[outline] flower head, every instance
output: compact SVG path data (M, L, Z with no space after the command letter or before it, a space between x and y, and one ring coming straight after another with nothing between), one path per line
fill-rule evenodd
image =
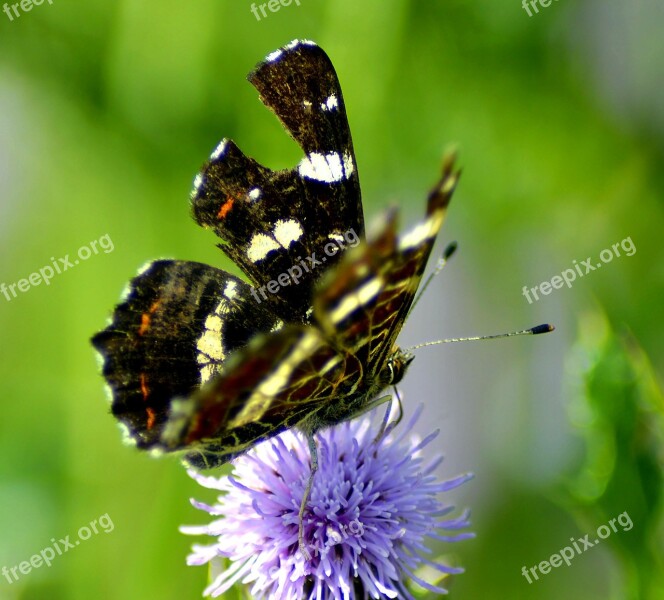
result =
M317 435L319 465L304 516L304 534L311 556L308 561L298 549L299 508L310 472L310 458L306 440L298 433L290 431L259 445L235 461L233 477L207 477L191 472L192 477L204 486L225 492L212 507L192 499L193 506L219 517L208 525L180 528L184 533L213 535L217 540L211 545L194 545L187 564L201 565L217 557L227 557L232 564L205 589L205 595L219 596L238 582L249 585L251 596L258 599L312 600L316 599L353 600L357 598L413 598L405 584L409 578L434 593L446 593L445 589L422 581L413 571L425 564L445 574L459 573L463 571L427 559L426 539L450 542L472 537L472 533L441 534L441 530L457 531L468 526L467 512L455 518L444 518L454 508L443 503L437 496L464 483L471 475L463 475L447 481L437 481L433 473L443 457L437 457L425 464L421 451L437 436L437 431L420 441L410 434L421 408L397 437L390 426L382 436L369 415L326 430Z

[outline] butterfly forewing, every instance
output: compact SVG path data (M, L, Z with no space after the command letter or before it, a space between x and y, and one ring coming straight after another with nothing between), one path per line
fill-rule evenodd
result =
M313 42L292 43L284 49L273 53L249 76L249 81L258 89L262 101L273 110L290 134L306 153L296 169L305 183L305 192L311 203L321 205L325 220L320 231L331 229L341 232L352 226L359 236L364 236L364 222L359 181L350 130L340 85L334 67L325 52Z
M272 335L258 336L245 348L235 353L225 366L225 371L191 397L175 403L170 423L164 435L165 442L172 449L196 447L198 451L187 457L191 462L203 461L208 464L224 462L253 444L277 434L289 427L301 425L319 410L336 399L340 401L356 387L362 375L362 368L357 358L347 353L339 352L326 341L319 330L313 327L290 325Z
M246 157L232 141L223 140L197 179L192 197L193 213L198 223L213 230L225 243L220 247L247 275L257 288L257 301L273 305L272 310L284 320L305 322L312 300L314 282L323 274L322 262L327 268L337 263L343 252L325 253L326 244L343 239L350 231L357 240L364 235L364 229L359 182L348 122L337 76L329 59L319 47L305 42L299 42L270 56L250 75L249 80L258 90L264 103L276 114L306 154L299 165L293 169L275 172ZM280 282L278 294L265 289L270 282Z
M441 179L429 196L427 219L399 240L396 233L396 212L390 213L375 238L346 255L339 268L328 273L316 292L314 317L323 330L360 359L368 376L377 373L383 367L406 318L413 301L432 248L445 216L447 206L456 185L458 175L450 162L445 164Z

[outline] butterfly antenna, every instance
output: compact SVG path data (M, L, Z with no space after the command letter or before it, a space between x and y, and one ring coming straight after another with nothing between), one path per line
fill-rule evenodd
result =
M428 342L416 345L407 349L409 351L424 347L446 343L495 339L528 335L535 335L547 333L552 331L555 329L553 325L547 324L542 324L529 329L513 332L492 335L456 338L452 338Z
M454 254L457 249L457 242L453 241L447 246L443 252L437 263L435 270L429 274L412 304L409 313L412 312L415 307L431 282L443 269L452 255Z

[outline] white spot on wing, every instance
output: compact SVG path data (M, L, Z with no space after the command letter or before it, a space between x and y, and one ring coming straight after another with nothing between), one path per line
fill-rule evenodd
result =
M222 335L223 317L229 310L229 302L225 299L221 299L214 311L207 316L204 324L205 330L197 341L197 354L196 359L200 369L201 383L205 383L223 369L221 363L226 357ZM225 287L224 294L229 300L238 293L234 290L238 283L229 280Z
M229 309L226 301L222 299L217 306L215 310L215 314L220 315L227 313Z
M227 145L227 139L223 138L221 141L212 153L210 158L215 160L222 156L224 153L226 149Z
M266 58L266 62L273 62L277 60L283 53L282 49L278 49L269 54Z
M300 39L295 39L285 46L285 49L290 50L295 49L297 46L302 45L306 45L314 46L318 45L314 42L310 40L306 39L298 40Z
M153 265L153 261L149 261L140 267L137 273L137 277L142 275L148 271Z
M325 111L331 111L338 108L338 101L336 95L332 94L327 99L324 103L321 104L321 109Z
M331 153L326 155L313 152L301 160L298 166L298 170L301 176L315 180L330 183L339 181L351 174L353 170L352 160L347 165L346 156L344 156L344 163L342 164L341 156L337 153ZM350 165L350 170L346 168Z
M332 312L330 316L333 323L338 323L342 321L355 310L371 301L380 292L382 285L382 279L375 277L366 283L355 293L344 298L337 307Z
M251 189L248 193L249 198L253 201L257 200L261 197L262 193L261 189L257 187Z
M205 327L206 329L215 332L221 332L222 322L221 318L218 315L214 314L210 315L206 318Z
M201 385L207 382L215 376L220 370L217 366L211 363L207 363L200 369Z
M303 234L302 228L298 222L292 219L287 220L280 220L275 224L274 231L274 235L279 244L285 248L288 248L293 242L298 240Z
M343 163L345 175L348 179L354 170L354 164L353 159L349 152L345 152L343 158Z
M197 174L194 180L193 185L194 186L190 195L192 199L195 197L203 183L203 178L201 174L199 174L201 173Z
M131 293L132 289L130 284L128 282L124 287L120 296L121 303L122 302L126 302L129 297Z
M234 299L237 295L237 282L232 280L227 282L224 291L224 296L230 300Z
M302 39L304 40L294 39L282 49L278 49L274 51L267 56L265 60L267 62L273 62L279 59L284 52L284 50L288 51L296 48L300 45L318 46L317 44L310 40Z
M214 361L222 361L225 357L221 339L220 331L215 331L210 329L206 329L202 336L197 340L197 350ZM211 317L207 317L209 322ZM221 327L220 322L218 327Z
M257 233L252 237L249 248L247 251L248 258L254 263L265 258L270 251L279 249L281 245L271 237L262 233Z
M399 244L399 249L403 250L417 246L426 240L436 235L442 224L444 211L440 210L435 212L426 220L418 225L400 239Z
M137 440L132 433L127 425L123 423L118 421L118 425L121 431L123 442L128 445L136 446Z

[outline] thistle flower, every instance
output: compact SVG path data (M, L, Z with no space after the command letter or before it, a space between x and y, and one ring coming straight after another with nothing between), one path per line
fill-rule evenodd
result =
M432 553L425 545L426 539L450 542L472 537L472 533L441 534L441 530L457 531L469 525L467 512L455 518L442 518L454 509L437 499L439 494L455 488L472 477L469 473L440 483L432 473L442 460L440 456L424 464L422 450L438 435L437 431L421 440L409 434L421 411L422 406L397 437L391 425L382 436L371 415L322 431L317 436L319 464L304 517L305 540L312 556L308 561L298 549L299 508L310 472L310 458L307 443L303 436L290 430L256 447L234 462L234 476L217 478L203 476L192 471L190 475L203 486L224 492L212 507L192 499L193 506L219 518L207 525L182 527L182 533L213 536L217 540L210 545L195 545L187 560L189 565L201 565L219 557L229 558L231 567L216 576L203 595L217 597L239 582L250 587L251 597L256 599L313 600L352 600L363 598L414 598L405 586L408 578L437 595L446 593L445 589L422 580L413 572L425 564L445 574L456 574L464 570L437 563L422 555Z

